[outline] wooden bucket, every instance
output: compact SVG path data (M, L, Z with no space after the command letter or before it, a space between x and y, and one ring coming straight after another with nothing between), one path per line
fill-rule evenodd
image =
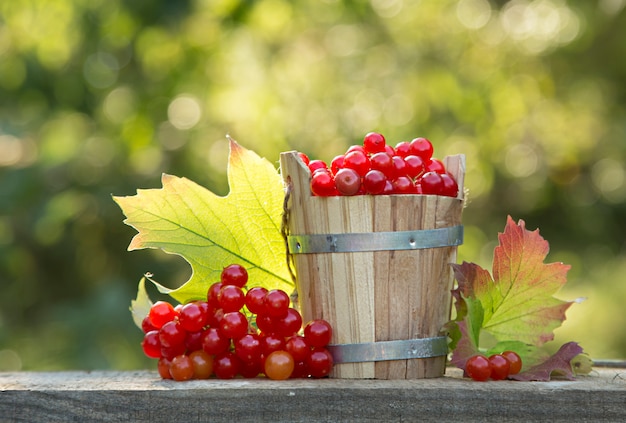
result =
M336 363L330 377L365 379L415 379L444 376L447 351L447 339L441 332L443 326L450 318L453 275L450 264L456 261L457 245L462 243L463 184L465 163L463 155L445 157L444 164L460 185L458 198L427 195L370 195L323 197L312 196L310 189L310 172L295 152L285 152L280 155L281 172L287 188L286 215L287 240L297 275L298 302L305 322L315 318L327 319L334 331L330 349Z

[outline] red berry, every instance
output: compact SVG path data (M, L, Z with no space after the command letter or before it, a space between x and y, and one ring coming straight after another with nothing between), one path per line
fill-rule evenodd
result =
M339 156L335 156L331 162L331 170L332 174L336 174L339 170L343 168L344 156L345 155L337 155Z
M512 375L517 374L521 371L522 365L522 361L520 356L516 352L508 350L509 351L504 351L501 355L509 361L510 365L509 374Z
M491 376L491 372L490 361L485 356L481 355L476 355L471 357L466 361L465 366L465 371L469 377L476 381L486 381Z
M204 329L199 331L191 332L187 332L186 338L184 344L187 351L194 351L202 349L202 343L205 333Z
M285 338L279 335L273 334L261 334L261 342L263 354L264 356L268 356L270 354L275 351L284 350L285 348Z
M489 363L491 370L490 378L494 380L503 380L507 378L509 374L510 368L510 363L508 359L499 354L494 354L489 357Z
M316 319L307 323L304 329L304 337L308 345L315 347L324 347L329 344L332 337L332 328L330 324L325 320L321 319Z
M234 351L237 356L245 363L249 363L257 361L260 363L261 359L262 351L262 347L261 343L260 336L255 334L247 334L242 337L238 339L234 342Z
M405 157L411 154L411 150L410 143L406 141L401 141L403 142L400 142L396 145L395 150L396 155L397 155L401 157Z
M458 184L450 174L446 173L442 173L441 176L443 183L443 187L441 193L442 196L456 197L458 194Z
M239 374L245 378L255 378L263 372L262 360L251 362L240 362Z
M392 180L402 176L408 176L406 163L402 157L398 156L392 156L392 167L389 173L386 174L387 178Z
M278 289L268 291L264 300L265 306L265 313L272 317L282 317L286 315L289 308L290 300L289 296L283 291Z
M184 345L187 334L183 327L182 327L178 321L170 321L164 325L159 331L159 340L162 347L174 347L180 345Z
M367 153L372 154L385 151L386 142L384 137L381 133L371 132L366 134L364 138L363 144L364 148Z
M231 264L223 269L220 279L223 285L234 285L243 288L246 284L248 280L248 275L247 271L243 265L237 264Z
M390 195L394 194L393 189L393 185L392 183L388 178L385 183L385 185L384 189L382 193L384 195Z
M303 162L306 166L308 166L310 161L309 157L304 153L300 152L297 153L299 157Z
M158 360L157 368L158 372L162 379L172 379L172 377L170 373L170 368L171 360L164 357L163 357Z
M170 374L175 381L183 381L188 380L192 378L194 374L194 369L192 360L186 355L180 355L173 358L170 364Z
M145 355L151 358L161 358L161 346L159 338L159 333L157 330L153 330L146 333L142 341L142 348Z
M175 311L173 306L169 303L164 301L158 301L152 305L150 309L149 316L150 320L155 328L159 329L166 323L173 320L177 316L177 312Z
M231 285L223 285L219 293L218 300L220 308L226 313L241 310L245 303L245 295L243 291L239 286Z
M441 195L444 186L443 184L443 180L440 173L435 172L426 172L420 179L420 184L423 194L432 195Z
M307 363L311 376L315 378L319 378L324 377L328 375L332 369L333 364L333 360L332 356L329 351L325 348L317 348L312 351L307 360Z
M209 305L213 308L218 308L220 307L219 302L219 293L223 285L221 282L214 282L209 288L207 294L207 301Z
M385 152L378 152L380 153L373 154L370 158L370 165L371 169L379 170L388 175L392 171L393 165L393 160L391 156Z
M296 362L299 362L307 360L309 353L310 355L311 348L308 344L303 336L295 335L288 338L285 345L285 350L290 353Z
M308 370L307 360L302 360L304 361L296 361L294 365L294 369L292 373L291 378L308 378L309 374L309 368Z
M362 152L357 150L349 152L345 155L344 160L343 167L353 169L357 172L359 176L364 176L370 169L370 162L365 152Z
M228 350L230 346L230 340L221 334L219 330L216 328L211 327L205 331L202 342L202 347L205 352L211 355L219 354Z
M268 291L266 288L258 286L260 287L254 287L248 290L245 297L245 304L248 309L251 313L256 314L262 313L265 309L264 299Z
M142 321L142 330L144 333L144 334L154 330L158 330L152 323L148 314Z
M406 176L400 176L392 181L393 189L393 194L417 194L417 190L415 184L410 177Z
M220 322L223 318L224 312L221 308L216 308L209 311L208 326L214 327L218 327Z
M382 171L373 169L366 174L363 179L363 186L366 193L371 194L382 194L385 189L387 183L387 179L385 175Z
M367 154L364 147L361 145L352 145L347 149L346 154L356 151L363 152L361 153Z
M189 358L191 359L194 371L193 379L208 379L212 375L213 371L213 363L214 357L208 354L202 350L196 350L189 354Z
M275 325L277 333L285 337L289 337L296 334L300 330L302 326L302 318L300 314L297 310L293 308L289 308L286 315L284 317L276 318Z
M264 373L269 379L276 380L285 380L289 378L293 372L295 364L294 360L290 353L283 351L274 351L266 357L264 365Z
M410 148L411 154L419 156L425 161L429 160L432 156L434 150L432 144L428 139L420 137L413 139L410 143Z
M219 325L220 332L224 337L236 340L236 339L240 338L245 335L248 331L248 322L246 316L242 313L238 311L234 311L225 313Z
M349 168L344 168L339 170L335 175L335 183L336 187L340 194L348 196L356 194L358 192L361 185L361 179L359 175L356 170Z
M418 156L413 155L409 155L404 158L406 165L406 171L408 176L414 179L418 177L423 173L425 169L423 160Z
M328 169L327 165L324 161L320 160L311 160L308 165L308 167L312 175L316 170L323 169Z
M256 319L256 324L258 329L263 333L268 334L272 334L277 333L276 320L277 319L267 314L257 314Z
M331 196L336 195L337 192L333 176L327 172L317 172L312 176L310 185L312 193L317 196Z
M178 344L171 347L162 347L161 350L161 357L168 358L166 359L172 360L173 358L186 352L186 347L185 343L180 343L182 344Z
M426 168L426 171L429 171L436 172L441 174L446 172L445 166L441 160L433 158L425 164Z
M192 302L184 305L181 310L179 316L179 322L185 331L191 332L200 331L206 324L208 320L209 307L207 302Z
M218 379L233 379L238 373L241 366L241 361L237 358L235 354L231 352L225 352L215 356L213 364L213 371Z

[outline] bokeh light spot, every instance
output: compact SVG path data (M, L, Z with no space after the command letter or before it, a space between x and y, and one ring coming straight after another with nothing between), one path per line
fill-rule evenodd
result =
M103 109L105 114L113 123L121 123L133 114L136 108L136 98L135 94L131 88L123 86L114 89L104 98Z
M397 15L402 11L403 7L403 0L369 0L374 10L380 17L385 18L391 18Z
M531 146L524 144L516 144L507 148L505 155L505 166L508 172L513 176L519 178L527 177L537 171L539 163L539 156L537 150Z
M478 29L484 27L490 20L492 13L491 7L488 1L484 0L461 0L457 5L456 11L458 20L466 27L470 29Z
M599 0L599 6L602 11L608 15L615 15L622 11L626 5L626 0Z
M341 24L331 27L327 32L325 38L325 44L330 53L335 56L349 56L355 53L360 47L361 41L363 41L363 35L356 25Z
M83 71L85 79L92 87L100 89L109 87L117 81L119 66L117 59L111 54L103 52L99 52L88 57L85 61Z
M512 0L505 5L500 14L501 24L507 34L530 54L539 54L552 47L569 43L577 37L580 31L580 21L576 14L561 0L536 0L532 1L522 0Z
M188 95L181 95L173 100L168 107L168 117L171 124L175 127L182 130L190 129L197 125L202 115L201 107L198 101L195 97Z
M615 203L620 203L626 200L626 171L622 163L612 158L604 158L595 163L592 169L591 175L593 183L597 190L609 201Z
M0 166L12 166L16 164L21 160L23 153L23 147L22 143L18 138L11 135L0 135Z

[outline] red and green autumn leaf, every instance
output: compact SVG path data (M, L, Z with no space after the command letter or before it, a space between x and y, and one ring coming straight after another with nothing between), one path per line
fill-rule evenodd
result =
M456 319L449 327L453 350L452 363L463 369L466 359L481 351L489 354L511 349L519 353L525 365L522 377L531 380L548 380L551 372L558 372L567 377L572 375L570 361L583 350L575 343L565 344L552 358L540 347L554 338L553 331L560 326L565 319L565 311L573 304L553 297L566 282L566 277L570 266L562 263L544 263L550 248L548 242L541 237L538 230L528 231L523 220L517 224L509 216L504 232L499 235L499 244L494 251L492 274L474 263L453 264L455 277L459 287L453 291L457 315Z

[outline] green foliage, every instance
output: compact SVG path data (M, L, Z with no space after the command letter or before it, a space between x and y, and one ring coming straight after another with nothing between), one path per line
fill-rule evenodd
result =
M153 303L150 299L145 286L145 277L140 279L138 284L137 293L136 299L131 301L130 311L131 311L134 323L138 328L142 329L142 323L144 319L149 313Z
M290 293L294 288L286 263L286 246L281 234L281 226L284 196L282 179L271 163L231 140L228 173L231 190L227 196L220 197L188 179L164 174L162 178L163 189L139 190L136 196L113 197L128 218L124 222L139 231L127 249L160 248L168 253L180 255L190 263L193 270L190 280L176 290L157 285L158 289L182 303L205 299L210 285L220 280L220 274L225 267L234 263L243 265L248 272L249 286L263 286L269 289L281 289Z
M499 245L494 249L492 274L474 263L453 264L455 277L459 285L453 292L458 316L448 324L453 352L451 362L461 368L465 367L466 360L477 353L492 354L512 350L520 355L525 369L519 380L549 380L552 372L558 371L569 377L573 377L570 361L584 350L575 343L571 342L561 347L557 353L551 357L539 348L554 338L553 330L560 326L565 319L565 312L573 303L559 300L552 296L566 284L566 274L571 266L561 263L543 263L549 251L548 242L541 237L538 230L530 231L525 228L525 222L521 220L517 225L509 215L504 231L499 236Z
M53 368L136 367L145 363L137 346L138 336L129 318L126 299L134 297L137 279L147 271L177 287L189 278L189 266L177 256L147 252L124 253L134 230L119 224L121 215L110 195L131 195L137 187L157 187L162 172L188 178L218 194L227 194L227 133L264 157L278 160L279 152L295 149L327 161L371 130L381 131L393 142L426 135L439 153L466 153L470 204L465 213L466 243L459 251L461 260L483 263L490 251L487 234L495 233L506 214L522 217L551 241L553 256L573 265L570 276L571 297L590 297L572 316L586 351L609 358L626 356L626 339L609 328L626 326L621 306L626 295L624 236L626 232L626 126L626 65L623 40L626 35L626 9L621 1L552 0L504 1L473 0L348 2L343 0L177 1L0 1L0 350L15 351L23 369ZM85 322L100 322L99 341L94 341Z
M525 222L521 221L516 225L509 215L504 232L499 235L499 244L494 250L492 274L475 263L453 264L458 285L455 295L458 301L465 301L473 341L478 346L480 328L486 330L498 341L505 341L515 339L528 344L542 345L553 338L553 330L560 326L571 303L559 300L553 296L565 285L567 272L571 266L561 263L543 263L549 251L548 242L539 235L539 230L529 231L525 228Z

